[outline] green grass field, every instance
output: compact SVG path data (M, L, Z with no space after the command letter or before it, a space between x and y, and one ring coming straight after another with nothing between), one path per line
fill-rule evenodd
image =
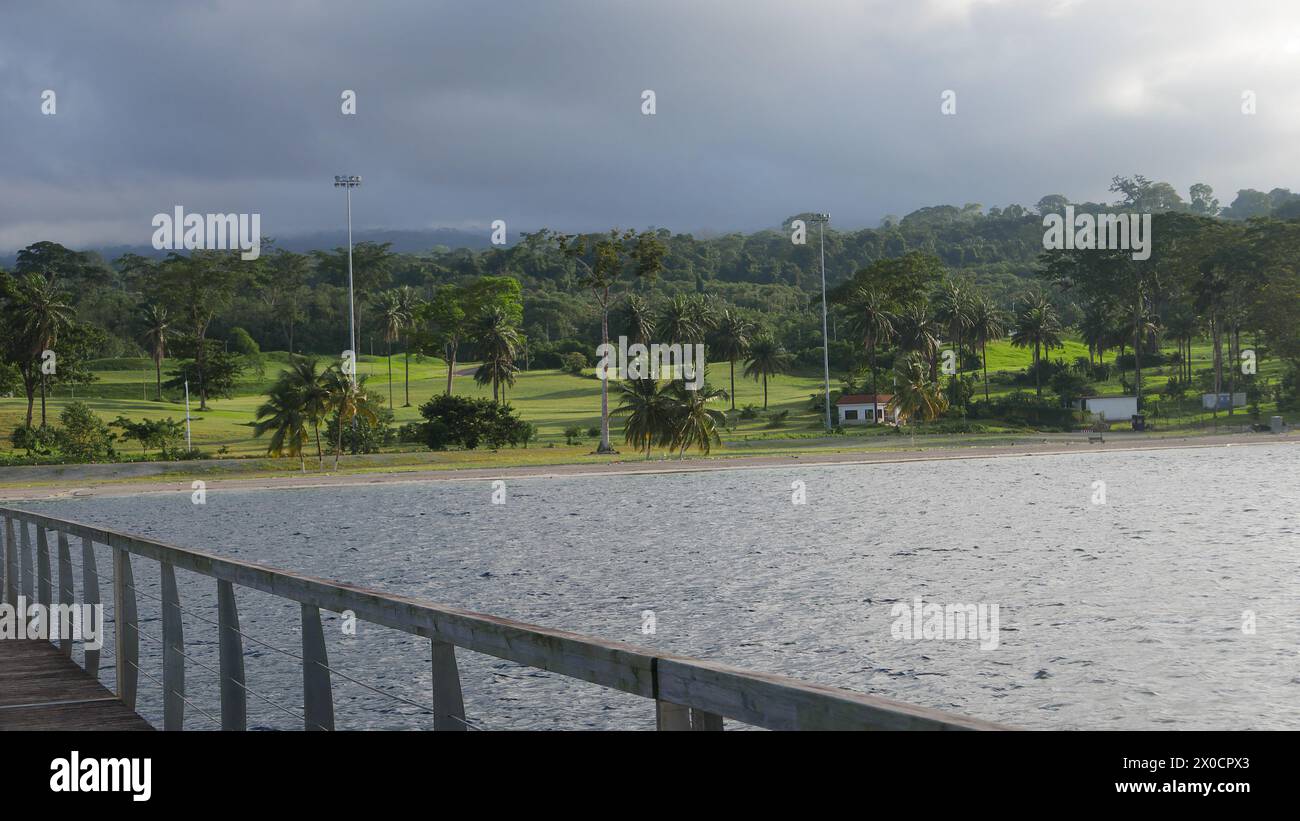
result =
M533 447L563 446L565 427L579 426L587 443L586 430L600 425L600 381L552 370L521 372L515 386L508 391L507 400L528 420L538 425L540 438ZM48 417L55 422L62 407L75 396L109 422L117 417L185 419L185 406L178 395L162 402L154 401L154 364L148 359L101 360L92 366L98 380L73 392L61 387L48 401ZM194 446L214 455L222 448L231 456L264 455L266 445L253 436L252 424L256 408L288 357L282 351L265 354L264 373L245 373L234 398L211 400L207 411L199 412L196 397L191 403ZM822 436L821 416L810 408L810 395L822 392L821 373L813 371L780 376L768 382L768 405L771 412L790 411L783 423L772 425L767 417L739 421L721 436L725 445ZM405 358L395 354L392 363L396 423L420 420L418 406L445 387L446 365L441 359L411 357L409 407L405 407ZM988 346L991 396L1033 388L1011 385L1012 374L1030 364L1033 354L1002 341ZM24 420L25 400L21 395L0 399L0 452L10 448L7 433ZM361 373L369 376L369 387L388 396L388 366L384 357L362 356L358 366ZM459 395L491 397L490 387L477 386L470 375L476 363L457 363L454 387ZM737 364L735 407L763 404L762 384L742 378ZM1088 353L1085 345L1069 339L1065 348L1052 350L1050 358L1071 361ZM1144 371L1144 384L1148 395L1163 387L1168 375L1158 368ZM710 364L710 382L729 389L729 365L724 362ZM1206 424L1210 414L1192 412L1165 421L1182 425ZM1197 369L1210 365L1211 347L1206 343L1194 347L1194 364ZM1281 370L1277 362L1262 360L1259 373L1276 378ZM1118 378L1096 386L1101 394L1120 393ZM851 436L886 435L885 429L853 429ZM614 417L612 437L619 440L621 423ZM132 454L132 442L118 446L124 454ZM578 448L582 452L592 449L589 443ZM840 387L833 374L832 389Z

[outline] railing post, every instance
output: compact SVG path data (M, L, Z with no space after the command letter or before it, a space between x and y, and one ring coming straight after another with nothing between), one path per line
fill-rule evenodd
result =
M303 676L305 730L334 730L334 719L331 680L319 609L304 603L302 610Z
M5 520L4 536L6 545L5 558L5 591L6 601L16 607L19 588L19 554L12 517L6 515Z
M164 700L164 731L178 731L183 729L184 714L185 676L183 650L183 628L174 568L170 563L160 561L162 602L163 678Z
M723 731L723 716L702 710L692 708L691 713L691 729L697 731Z
M92 613L97 606L102 613L102 605L92 539L83 537L82 543L83 603L90 608ZM93 677L97 677L100 659L100 650L85 649L85 670ZM102 620L100 625L102 630Z
M230 581L218 579L217 583L218 597L220 695L222 731L245 731L247 726L245 681L242 644L233 585Z
M37 524L36 555L38 602L43 607L43 615L40 620L42 631L46 633L47 640L52 637L49 633L51 618L52 590L52 577L47 534L45 527Z
M29 607L34 602L34 566L29 527L27 520L20 520L21 543L20 550L21 578L21 595L26 598L26 603Z
M457 662L455 656L455 645L434 638L431 642L432 670L432 695L434 711L434 730L463 731L467 729Z
M118 545L109 545L113 548L115 625L117 684L119 697L130 709L135 710L138 679L138 620L134 584L129 552Z
M69 544L67 534L58 530L57 539L57 555L59 574L59 590L60 618L58 622L60 635L59 644L64 656L71 657L74 637L71 629L73 625L62 625L62 619L65 614L70 619L74 619L73 610L75 595L73 575Z
M690 708L680 705L656 699L656 729L662 731L684 731L691 730Z

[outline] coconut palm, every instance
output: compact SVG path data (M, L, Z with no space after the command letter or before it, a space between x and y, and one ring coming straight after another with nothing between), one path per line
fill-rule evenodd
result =
M519 333L504 310L497 305L486 309L480 314L474 330L474 338L483 356L483 364L475 374L475 380L480 384L492 384L494 401L500 401L499 385L503 382L513 386L517 369L514 362L520 339Z
M936 327L924 302L912 302L898 312L895 324L896 340L902 351L921 355L930 365L931 374L933 378L939 342Z
M945 329L955 348L955 371L950 382L953 401L958 397L958 381L961 375L962 365L963 342L971 324L972 296L969 288L959 280L948 278L940 287L933 302L936 321Z
M334 462L334 468L337 469L342 447L343 429L357 418L370 424L378 423L378 415L365 390L366 377L347 374L335 365L324 372L323 379L328 398L328 413L335 416L337 423L337 438Z
M1033 365L1035 376L1037 397L1041 399L1041 373L1040 364L1042 351L1062 346L1061 334L1062 330L1054 308L1041 294L1030 297L1018 313L1011 335L1012 345L1018 348L1033 348Z
M29 341L32 359L41 358L44 351L49 350L56 344L59 332L71 326L75 313L71 303L71 295L61 289L54 275L48 277L35 273L30 273L18 282L14 302L23 337ZM45 426L47 421L46 408L47 375L42 369L40 382L41 394L41 426ZM31 426L31 410L29 406L27 425Z
M638 344L649 345L655 329L655 321L652 309L647 300L637 294L630 294L620 309L620 324L626 329L629 340L632 344Z
M381 294L376 302L376 308L383 338L387 345L388 382L389 392L389 408L393 407L392 368L392 344L399 339L403 329L409 325L411 318L396 291L386 291Z
M869 358L872 380L872 393L878 397L876 354L880 344L888 342L895 333L895 323L897 319L891 309L887 297L877 289L862 286L853 293L849 302L850 320L852 329L865 346Z
M979 346L983 370L983 377L986 403L990 402L989 395L987 352L987 342L1001 339L1007 334L1003 314L990 299L981 295L973 299L971 306L969 331L971 343Z
M754 329L753 323L731 308L725 308L718 315L714 330L714 351L728 361L730 366L730 391L731 409L735 411L735 363L746 355Z
M272 435L266 452L273 457L298 456L301 469L305 473L304 447L308 439L307 427L308 421L301 394L284 383L277 383L270 391L266 401L257 408L254 435L259 437L270 431Z
M627 415L624 425L624 435L626 443L645 453L645 458L649 460L652 446L671 446L673 428L677 415L671 384L650 379L637 379L617 383L620 399L619 407L612 411L612 415Z
M702 454L707 455L714 444L720 444L719 428L725 426L726 418L723 413L708 406L710 402L725 400L727 394L704 383L698 390L689 390L682 381L672 382L672 392L675 398L676 410L672 435L672 446L678 450L679 458L684 458L685 450L692 447L698 448Z
M167 343L174 335L171 316L164 306L154 303L143 306L140 313L140 318L143 328L141 339L156 367L157 401L162 401L161 386L161 364L167 354Z
M397 299L405 320L403 330L413 330L425 302L413 288L404 285L397 289ZM404 348L404 370L405 396L404 407L410 407L409 375L410 355L410 343L409 338Z
M320 370L319 362L316 358L291 356L290 367L281 373L276 385L297 395L307 423L313 429L318 455L318 467L323 467L323 449L321 443L320 428L330 413L330 392L325 371Z
M908 420L912 444L915 445L915 426L918 421L927 421L936 418L947 409L948 402L939 386L929 378L926 360L917 353L898 358L895 367L895 383L894 394L889 403L889 407Z
M744 369L744 376L763 383L764 411L768 405L768 392L767 387L768 379L788 370L790 358L787 352L770 335L764 334L752 340L748 350L749 360Z
M672 298L665 307L656 324L658 331L668 343L693 344L701 341L712 325L712 317L707 304L697 298L679 295Z

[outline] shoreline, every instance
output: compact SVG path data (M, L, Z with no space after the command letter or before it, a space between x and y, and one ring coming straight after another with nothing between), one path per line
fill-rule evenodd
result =
M233 478L203 477L206 490L248 491L306 489L326 487L352 487L376 484L406 484L507 479L548 479L619 475L672 474L717 471L769 469L815 466L894 464L909 462L977 459L1268 445L1300 445L1300 439L1293 436L1266 436L1244 439L1241 434L1216 435L1105 443L1043 442L1005 445L938 445L913 451L895 450L743 456L720 458L699 457L679 461L670 459L644 462L621 460L608 463L569 463L529 466L421 469L381 472L351 472ZM192 492L191 479L136 481L126 477L80 482L75 478L55 485L0 488L0 503Z

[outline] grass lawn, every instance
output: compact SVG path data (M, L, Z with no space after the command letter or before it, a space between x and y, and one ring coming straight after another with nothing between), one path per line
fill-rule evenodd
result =
M583 441L574 447L575 455L591 451L595 442L585 431L600 425L600 384L595 378L549 370L521 372L506 398L527 419L539 427L540 440L533 448L565 447L563 430L574 425L583 429ZM167 391L165 401L156 401L153 363L147 359L116 359L92 363L97 381L72 391L62 387L48 399L48 415L52 422L74 394L108 422L121 415L132 419L171 417L183 422L185 415L183 397ZM191 398L193 445L213 455L223 448L231 456L264 455L265 442L254 438L252 428L255 410L288 357L283 352L266 353L263 373L245 373L233 398L210 400L208 409L200 413L196 396ZM723 443L746 451L768 440L822 438L822 416L811 409L810 396L822 392L822 375L816 370L780 376L768 382L768 408L772 412L789 411L787 418L776 424L767 417L737 421L735 428L722 432ZM445 389L446 364L440 359L412 357L409 377L411 406L405 407L405 359L395 354L392 364L396 424L420 420L418 405ZM1014 390L1033 390L1033 385L1012 385L1013 374L1031 363L1033 353L1002 341L988 345L991 396L1003 395ZM26 400L21 395L0 399L0 451L10 448L7 433L23 421ZM360 373L369 377L368 387L388 396L388 364L384 357L362 356L358 364ZM460 395L490 398L490 387L477 386L470 375L476 363L457 363L454 389ZM763 405L763 385L741 377L738 363L735 406ZM1071 338L1064 349L1050 351L1050 358L1068 361L1087 356L1086 346ZM711 363L709 377L718 387L729 388L729 363ZM1158 368L1143 371L1147 394L1163 387L1168 375ZM1210 365L1211 347L1206 343L1193 346L1194 364L1197 369ZM1205 424L1211 414L1189 412L1168 421L1186 425ZM1281 369L1276 361L1262 360L1259 373L1276 379ZM1096 386L1100 394L1121 393L1118 377ZM851 436L888 435L884 429L852 430ZM621 422L614 416L612 438L621 442ZM118 449L129 455L135 445L123 442ZM839 388L838 377L832 374L832 389ZM983 395L983 385L977 385L977 397ZM170 366L164 362L164 379Z

